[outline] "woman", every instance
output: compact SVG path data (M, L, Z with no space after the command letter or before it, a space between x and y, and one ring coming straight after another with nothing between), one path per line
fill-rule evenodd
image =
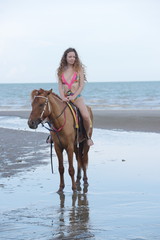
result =
M81 92L84 86L85 77L84 68L75 49L73 48L68 48L64 53L61 60L60 65L57 71L58 77L59 89L60 95L63 101L67 102L69 101L73 101L75 106L79 109L83 119L84 127L86 131L87 137L88 138L87 143L89 146L93 146L93 142L91 138L89 138L89 135L91 122L90 118L89 113L85 104L82 95L81 97Z

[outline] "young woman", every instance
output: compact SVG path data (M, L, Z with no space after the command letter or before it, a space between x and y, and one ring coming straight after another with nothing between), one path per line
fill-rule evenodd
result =
M63 101L73 101L74 105L78 107L82 116L84 125L88 139L87 142L89 146L93 146L93 141L89 137L90 128L91 122L90 118L89 113L85 104L82 96L81 93L84 86L85 76L84 68L80 60L76 50L73 48L68 48L64 53L61 60L60 65L57 71L58 77L59 89L60 95Z

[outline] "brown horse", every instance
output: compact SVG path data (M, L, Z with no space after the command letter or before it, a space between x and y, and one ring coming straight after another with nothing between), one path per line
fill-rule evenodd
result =
M68 156L69 168L68 170L72 181L72 190L75 191L76 189L76 184L80 183L81 175L81 169L83 169L83 176L84 184L88 186L88 180L86 170L87 172L89 146L87 144L87 140L84 132L84 140L79 143L79 148L77 145L77 132L75 128L75 123L73 115L71 111L66 102L63 102L59 96L52 92L52 90L48 91L41 89L39 90L33 90L31 94L32 100L32 110L28 120L28 124L30 128L35 129L37 128L39 124L46 120L50 123L52 131L51 132L51 136L54 143L55 151L57 155L59 164L60 182L59 191L63 191L65 186L64 182L64 178L63 151L66 150ZM75 183L74 172L75 174L73 163L73 158L74 152L78 163L77 164L78 168L77 175L77 180ZM91 121L93 120L92 110L88 107L89 113L90 113ZM92 129L91 127L90 138L92 134Z

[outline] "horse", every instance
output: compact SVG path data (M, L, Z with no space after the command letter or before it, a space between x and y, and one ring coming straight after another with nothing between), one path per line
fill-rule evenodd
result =
M83 170L83 177L84 185L88 186L87 168L88 164L88 157L89 147L87 143L87 139L85 135L85 130L83 133L84 139L77 144L77 131L75 127L75 120L72 112L67 103L63 101L59 96L52 91L52 89L48 91L43 89L38 90L33 90L31 94L32 104L32 109L28 120L28 124L31 129L36 129L40 123L47 121L51 127L50 132L52 140L54 144L54 148L58 159L58 163L60 179L59 189L58 192L62 192L65 186L64 179L64 174L63 153L64 149L67 153L68 160L69 166L68 171L71 178L72 184L72 190L76 191L78 183L80 185L81 175L81 170ZM75 172L73 164L73 159L74 153L77 161L77 178L75 182ZM91 108L87 106L90 116L92 123L93 121L93 116ZM91 128L89 136L90 138L92 135L92 128Z

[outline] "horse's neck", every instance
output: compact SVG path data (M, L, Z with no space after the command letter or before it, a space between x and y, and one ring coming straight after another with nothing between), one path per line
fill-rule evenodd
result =
M50 114L49 118L51 122L60 122L62 120L63 116L60 116L61 112L62 112L64 107L65 107L64 102L56 96L51 96L49 99L50 106L51 110L51 114ZM61 117L58 117L59 116Z

